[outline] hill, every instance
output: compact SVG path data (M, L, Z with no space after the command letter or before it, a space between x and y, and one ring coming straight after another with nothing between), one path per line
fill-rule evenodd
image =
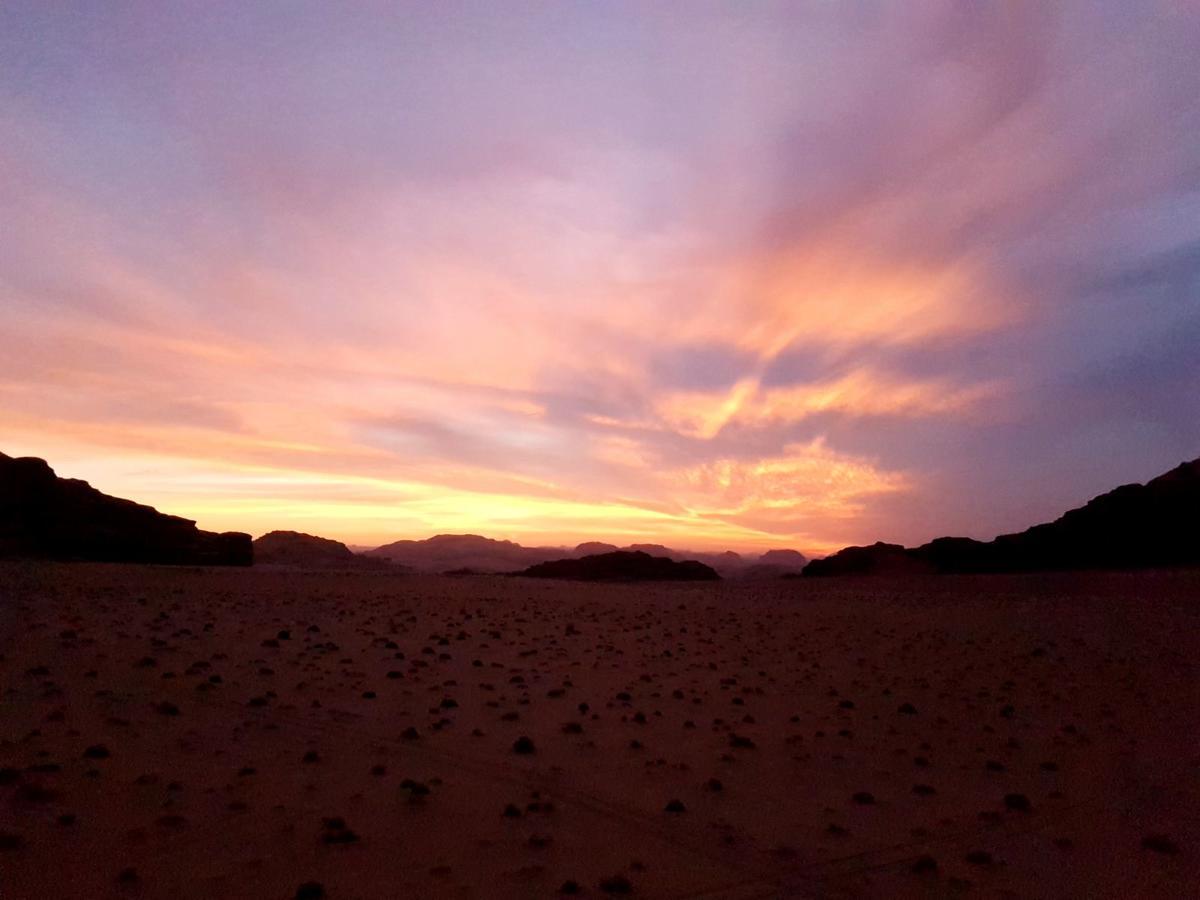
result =
M477 535L456 535L442 534L423 540L402 540L379 547L366 553L368 557L388 560L422 572L470 571L481 573L507 573L520 570L537 563L561 557L569 551L559 548L528 548L511 541L492 539Z
M750 563L733 573L733 577L745 579L773 579L794 577L800 575L808 562L807 557L797 551L789 549L776 549L767 551L760 555L756 561Z
M250 535L233 532L220 534L199 530L192 520L160 513L154 508L102 493L81 480L59 478L45 460L31 457L15 458L0 453L0 557L27 557L64 560L246 566L252 564L253 552Z
M265 534L254 540L255 560L256 564L307 565L319 564L325 565L352 562L356 556L346 545L340 542L300 532L276 530Z
M516 574L528 577L589 581L711 581L720 579L718 573L708 566L696 561L679 561L638 551L615 551L581 558L568 558L540 563Z
M1036 525L1020 533L1001 535L988 543L961 537L942 537L910 550L894 544L877 543L869 547L848 547L827 558L811 562L803 572L809 576L894 574L900 572L991 573L1058 570L1142 568L1200 565L1200 458L1183 464L1144 484L1126 484L1102 495L1048 523Z
M595 541L583 542L574 547L526 547L514 542L468 534L464 535L439 535L423 540L401 540L364 552L367 556L386 559L422 572L512 573L543 562L599 555L618 551L647 553L651 556L680 561L692 560L704 563L723 577L773 578L800 571L808 560L795 550L770 550L755 558L745 558L735 552L699 552L673 549L659 544L633 544L622 548L610 543Z
M343 543L333 540L295 531L272 531L254 540L254 559L256 565L273 565L309 569L361 568L385 568L391 565L387 560L367 557L353 552Z
M759 565L772 565L784 568L798 570L804 568L809 560L802 553L789 549L772 549L761 554L758 560Z

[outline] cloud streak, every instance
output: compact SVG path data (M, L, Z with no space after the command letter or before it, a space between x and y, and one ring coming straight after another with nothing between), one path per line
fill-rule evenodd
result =
M1185 336L1200 333L1200 16L1191 3L965 6L938 3L883 11L837 4L742 8L695 3L684 18L637 5L373 9L263 4L76 13L17 2L0 9L0 198L7 229L0 247L0 406L4 451L46 455L64 472L222 528L298 527L363 543L462 529L525 540L650 539L702 546L827 548L878 537L915 542L949 529L985 538L1200 453L1200 372Z

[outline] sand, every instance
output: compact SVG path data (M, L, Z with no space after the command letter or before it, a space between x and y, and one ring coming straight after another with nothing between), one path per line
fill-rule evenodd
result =
M943 578L899 582L826 579L699 585L592 585L499 578L9 563L0 566L0 897L338 898L555 897L560 891L676 898L829 897L1185 897L1200 883L1200 573Z

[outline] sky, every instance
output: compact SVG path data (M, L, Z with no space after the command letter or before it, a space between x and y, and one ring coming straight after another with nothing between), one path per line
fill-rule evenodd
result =
M0 452L46 457L59 473L222 530L298 529L363 545L465 531L530 543L655 541L692 549L794 547L815 555L878 539L914 544L945 533L987 538L1046 520L1117 484L1147 479L1200 454L1200 8L1193 0L977 3L762 2L552 3L59 2L6 0L0 21Z

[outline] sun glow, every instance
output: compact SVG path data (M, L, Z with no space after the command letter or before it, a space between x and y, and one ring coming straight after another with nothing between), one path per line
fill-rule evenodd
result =
M299 528L364 544L459 530L554 543L625 536L704 547L792 546L807 552L882 535L914 541L952 527L984 537L1052 512L1112 481L1120 461L1150 457L1164 464L1194 455L1196 322L1179 286L1191 284L1200 234L1187 186L1196 171L1198 73L1184 20L1163 24L1134 3L1064 12L977 13L986 27L963 29L960 10L870 14L775 9L626 15L584 4L559 11L572 40L532 16L488 15L488 29L446 29L441 13L347 14L281 31L269 9L245 9L232 30L208 3L185 23L162 8L81 20L47 4L1 5L0 120L7 140L0 142L0 451L44 456L59 472L221 529ZM1037 485L1018 474L1034 447L1046 459ZM1104 445L1105 474L1075 460Z

